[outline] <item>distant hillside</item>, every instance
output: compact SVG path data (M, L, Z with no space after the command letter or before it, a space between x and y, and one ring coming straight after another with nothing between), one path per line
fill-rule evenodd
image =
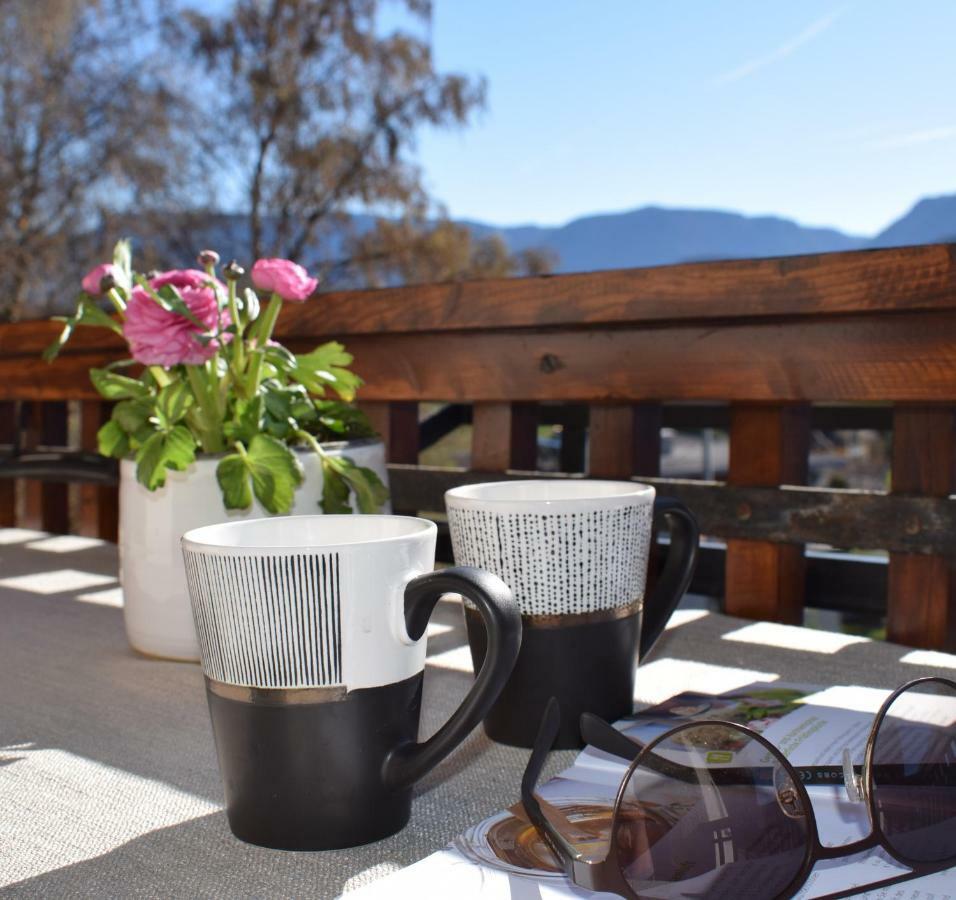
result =
M868 246L881 247L927 243L956 241L956 194L922 199L907 213L868 242Z
M513 252L534 248L548 248L556 254L558 272L566 272L662 265L692 261L779 256L936 242L956 241L956 195L922 199L910 211L874 237L849 235L835 229L806 227L786 218L771 216L752 217L723 211L646 207L624 212L584 216L561 226L545 227L532 225L499 227L483 222L463 221L478 237L499 233ZM189 227L191 245L218 247L224 258L247 255L243 248L248 245L248 224L243 218L218 214ZM323 237L321 245L325 258L339 258L344 251L339 237L333 234ZM373 224L370 216L355 216L356 227L360 233ZM265 228L267 243L272 224L266 219Z
M627 212L582 217L559 227L522 226L495 228L484 223L466 222L479 235L495 232L501 234L513 252L532 247L545 247L554 251L559 261L558 270L563 272L660 265L687 261L787 255L854 249L867 245L866 238L850 236L834 229L804 227L792 221L777 217L751 217L729 212L646 207Z

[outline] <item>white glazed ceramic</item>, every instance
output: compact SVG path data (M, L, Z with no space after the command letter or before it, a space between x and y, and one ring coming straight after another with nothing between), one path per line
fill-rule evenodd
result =
M166 486L152 493L135 480L135 462L122 459L120 467L120 579L123 591L125 628L130 645L144 654L192 662L200 659L186 583L179 538L190 529L234 520L255 519L269 515L257 502L247 511L225 511L215 473L219 457L200 458L186 472L168 472ZM320 463L312 451L298 451L306 476L295 494L291 515L313 515L319 511L323 480ZM380 441L372 440L328 445L327 450L334 455L346 455L362 466L371 468L387 483L384 448ZM381 511L390 512L389 504Z
M433 522L413 517L378 515L348 516L321 515L264 519L209 526L186 532L181 543L206 676L220 683L265 688L291 688L345 685L349 691L398 683L422 671L425 661L426 639L412 640L405 629L404 588L413 577L433 571L437 529Z
M655 494L653 486L621 481L546 479L473 484L452 489L445 493L455 564L475 566L495 573L511 587L524 616L549 616L596 612L634 604L643 597L647 572Z

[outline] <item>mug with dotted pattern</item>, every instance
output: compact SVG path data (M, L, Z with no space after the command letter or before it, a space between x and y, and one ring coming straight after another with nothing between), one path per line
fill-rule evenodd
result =
M585 710L614 721L633 712L634 668L655 643L691 581L700 536L693 515L677 500L656 497L654 487L634 482L575 479L542 479L471 484L452 489L445 496L456 565L477 566L496 574L511 587L522 615L523 640L517 664L484 724L489 737L507 744L531 747L547 700L556 695L562 707L562 724L557 746L580 747L578 719ZM663 517L672 536L666 560L649 598L645 594L652 529ZM485 643L476 610L465 600L465 616L476 671L485 657Z

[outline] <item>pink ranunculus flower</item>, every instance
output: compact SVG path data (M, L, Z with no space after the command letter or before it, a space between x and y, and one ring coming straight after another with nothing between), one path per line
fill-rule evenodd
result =
M90 270L84 277L81 284L83 290L90 295L97 296L103 293L101 286L103 278L107 276L111 276L116 280L119 273L118 267L111 263L103 263Z
M175 286L192 315L205 326L202 330L185 317L163 309L139 286L133 288L127 307L124 334L129 343L131 354L136 361L144 365L170 366L180 364L201 364L215 353L223 342L231 339L232 335L224 334L205 343L198 340L200 335L224 329L232 323L227 309L221 308L216 288L224 290L223 286L199 270L172 270L158 275L150 280L150 285L157 290L167 284Z
M313 294L318 285L318 279L310 277L303 267L289 260L274 258L258 259L251 269L251 275L254 285L260 290L277 294L285 301L303 302Z

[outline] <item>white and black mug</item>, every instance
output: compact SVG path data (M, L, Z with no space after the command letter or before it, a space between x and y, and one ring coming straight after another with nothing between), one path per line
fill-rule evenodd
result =
M562 710L562 724L555 747L580 747L579 714L589 711L611 721L633 713L634 668L654 644L689 585L696 561L699 533L695 518L679 501L656 497L654 487L633 482L550 479L483 483L458 487L445 493L455 562L492 571L509 584L521 610L523 633L521 650L512 674L485 719L485 730L494 741L531 748L548 699L557 696ZM671 538L667 558L651 595L644 600L652 529L659 516L666 518ZM465 616L475 670L479 669L488 650L476 607L465 598Z
M183 535L182 547L230 827L241 840L271 848L313 850L356 846L391 835L408 823L412 785L457 746L485 716L514 666L521 640L520 616L510 591L496 575L466 567L433 572L437 527L427 520L398 516L318 515L238 521L195 529ZM418 743L427 622L439 598L448 592L467 596L487 630L488 655L470 692L448 721L428 740Z

